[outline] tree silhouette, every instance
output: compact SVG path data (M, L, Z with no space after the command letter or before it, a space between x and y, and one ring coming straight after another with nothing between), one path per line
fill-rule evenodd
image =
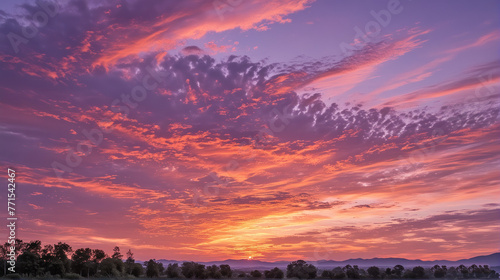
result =
M163 272L164 268L162 263L158 262L155 261L157 260L151 259L150 260L145 262L144 265L146 268L146 276L151 278L155 277L159 277L162 272Z
M92 255L92 250L89 248L80 248L75 251L72 256L73 266L73 271L78 273L78 274L82 275L85 270L87 278L90 274L90 272L91 264L90 266Z
M447 270L447 273L446 278L451 278L453 279L458 278L459 274L458 270L454 267L453 266L451 267Z
M222 278L222 273L221 275L220 268L216 265L215 264L210 266L206 267L207 273L208 278L214 279L218 279Z
M442 267L438 265L435 265L430 269L433 274L435 278L442 278L446 276L446 270L447 272L446 266L442 266Z
M92 251L92 261L95 263L99 263L108 256L106 254L103 250L99 249L95 249L93 250Z
M308 263L303 260L298 260L288 264L287 269L287 278L298 277L296 278L303 279L311 279L315 278L317 274L317 270L315 266L311 264L306 264Z
M26 244L25 249L25 250L23 251L32 253L40 257L41 252L42 250L41 241L37 240L36 241L32 241Z
M17 277L45 277L51 275L57 278L85 276L90 277L111 277L115 278L132 276L139 277L144 276L144 267L140 263L136 263L131 250L126 253L127 258L124 263L118 246L114 247L112 256L108 258L106 252L99 249L81 248L73 252L72 248L68 244L60 242L53 245L48 244L42 247L42 243L38 240L26 243L18 239L14 249L18 253L16 269ZM500 275L487 265L478 265L474 264L468 267L464 265L449 268L443 265L435 265L426 269L418 266L405 270L403 266L399 265L383 270L375 266L368 268L366 272L355 265L323 270L321 276L325 278L336 279L357 279L369 277L374 278L396 278L419 279L432 277L438 279L447 278L451 279L462 278L486 278L497 279ZM226 264L206 266L195 262L184 262L181 267L176 263L169 264L166 270L166 277L171 278L217 279L224 278L229 279L233 277L233 272L230 266ZM286 274L288 278L311 279L317 276L317 267L302 260L297 260L287 265ZM153 259L144 262L146 277L161 277L164 270L163 264ZM250 271L250 276L254 278L280 279L284 278L285 274L280 268L276 267L263 273L257 270ZM4 260L2 269L6 269L5 262L8 258L7 254L10 250L10 244L6 243L0 247L0 256ZM238 278L247 277L246 273L238 272ZM71 259L67 258L71 253Z
M324 278L332 278L333 280L333 275L332 271L328 270L323 270L321 274L321 277Z
M193 262L184 262L181 267L182 274L187 278L194 278L195 274L196 264Z
M380 270L379 268L375 266L370 266L372 267L369 267L367 271L369 275L373 278L379 278L380 274Z
M142 265L138 263L134 263L133 267L132 268L131 275L135 276L136 277L140 277L143 273L144 269Z
M419 266L412 268L412 272L415 278L421 279L425 277L425 269L423 267Z
M475 263L468 268L469 274L471 277L475 278L479 278L483 275L481 275L481 270Z
M467 267L465 265L461 264L458 268L458 269L462 275L463 278L468 278L469 271Z
M359 279L360 277L359 268L355 265L356 266L346 265L343 269L347 277L347 278L354 279Z
M205 270L205 265L200 264L193 262L184 262L181 267L182 273L186 278L190 278L205 279L207 278L207 273Z
M233 273L230 266L226 264L221 264L220 267L220 271L222 275L222 277L227 278L231 278Z
M195 278L200 279L205 279L207 278L207 274L205 270L205 265L200 264L196 263L195 264L195 269L194 274L195 272Z
M391 277L392 273L392 272L391 268L386 268L385 273L382 275L382 279L383 278Z
M134 260L133 254L134 255L130 249L129 249L126 254L127 258L127 260Z
M391 273L397 276L397 277L401 277L404 270L404 267L401 265L395 265Z
M127 258L125 262L125 273L131 275L134 267L135 262L132 251L129 249L127 253L126 252Z
M54 245L54 253L55 257L59 260L64 261L68 260L68 254L70 254L73 252L71 246L65 243L59 242L58 244Z
M64 276L66 272L69 272L71 267L70 261L65 254L64 256L64 260L58 259L55 254L54 246L50 245L45 245L42 250L41 257L42 266L45 272L49 272L51 275L55 275Z
M335 267L331 272L331 278L334 279L343 279L347 276L341 267Z
M114 254L113 252L112 258L116 259L120 259L120 261L123 257L123 256L120 252L120 248L117 246L115 246L113 250Z
M262 277L262 273L261 272L257 270L254 270L250 272L250 275L254 278L260 278Z
M280 269L277 267L274 268L270 270L266 270L264 273L265 278L281 279L284 278L284 272Z
M40 269L40 259L39 255L29 251L25 251L24 253L20 255L17 259L17 265L18 269L17 269L19 273L28 275L29 276L36 276L41 272Z
M100 271L103 276L112 277L119 277L124 275L125 269L124 264L122 260L117 258L105 258L105 259L101 261L99 267L100 267Z
M178 264L176 263L175 263L168 264L166 271L167 277L170 278L181 278L182 276L182 271Z

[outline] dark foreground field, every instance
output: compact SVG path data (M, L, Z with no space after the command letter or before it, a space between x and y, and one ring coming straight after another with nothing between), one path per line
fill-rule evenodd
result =
M77 279L83 280L87 279L92 280L131 280L129 279L139 280L188 280L185 278L177 278L157 277L153 278L143 277L135 278L137 277L125 277L103 278L96 278L92 277L88 278L82 277ZM38 280L64 280L62 279L71 280L76 279L72 277L69 278L51 277L24 277L20 276L19 278L15 277L14 278L10 277L4 277L0 277L0 279L15 279ZM439 280L462 280L483 279L500 279L498 278L439 278ZM258 278L249 277L245 278L231 278L237 280L266 280L266 278ZM362 278L362 280L381 280L381 278ZM295 278L282 278L282 280L299 280L301 279ZM423 278L419 279L411 279L414 280L424 280L437 279L435 278ZM317 280L332 280L329 278L324 278L318 277ZM204 280L222 280L218 279L209 278ZM197 280L196 278L192 280Z
M92 278L94 277L87 278L83 277L81 278L77 278L83 280L87 279L94 280L111 280L109 279L118 280L128 280L132 279L139 280L186 280L186 278L177 278L157 277L153 278L143 277L135 278L137 277L126 277L104 278ZM18 278L4 277L0 277L0 279L15 279L38 280L61 280L65 279L70 280L74 280L75 278L46 277L22 277ZM441 280L457 280L457 279L461 280L484 279L500 279L498 278L438 278ZM237 280L266 280L266 278L258 278L249 277L245 278L231 278ZM381 280L381 278L361 278L364 280ZM422 278L418 279L411 279L414 280L424 280L437 279L435 278ZM300 280L297 278L283 278L283 280ZM332 280L329 278L324 278L318 277L317 280ZM202 280L221 280L219 279L207 278Z

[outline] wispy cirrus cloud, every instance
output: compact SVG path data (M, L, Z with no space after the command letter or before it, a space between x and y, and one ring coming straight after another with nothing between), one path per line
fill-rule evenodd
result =
M396 96L385 102L382 106L395 106L407 103L415 102L438 97L459 93L468 90L473 90L472 95L476 95L476 99L484 98L486 96L482 93L478 94L477 92L486 90L489 91L489 96L494 97L498 95L498 88L500 80L500 76L497 74L500 67L500 61L496 61L475 67L461 77L443 84L436 85L409 93Z
M352 54L333 63L326 64L318 62L313 65L293 65L287 68L285 73L276 76L270 81L268 94L279 94L288 91L296 91L307 87L313 90L326 91L326 96L333 96L328 92L334 92L338 95L344 93L369 77L379 66L388 61L393 60L421 46L426 41L420 38L431 31L429 30L408 30L402 31L405 35L397 34L398 39L391 39L389 35L377 42L368 44L352 53Z

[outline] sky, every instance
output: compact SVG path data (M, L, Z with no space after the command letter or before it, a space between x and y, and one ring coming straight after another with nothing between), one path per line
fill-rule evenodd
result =
M0 12L0 166L16 169L18 237L25 241L40 240L45 244L67 242L74 248L131 249L139 261L151 258L202 261L251 258L268 261L304 259L308 260L389 257L430 260L441 259L456 260L500 251L499 109L500 63L500 1L422 1L396 0L364 1L285 0L269 1L70 1L59 2L1 1ZM0 197L5 202L8 192L1 192Z

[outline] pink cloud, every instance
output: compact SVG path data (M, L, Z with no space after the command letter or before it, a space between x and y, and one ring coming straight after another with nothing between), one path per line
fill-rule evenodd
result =
M218 45L211 41L212 42L205 43L204 46L209 49L211 50L211 54L223 53L226 52L231 51L235 51L236 48L234 46L230 45Z
M148 26L124 25L112 26L110 31L120 36L103 36L93 34L94 38L102 44L109 46L94 63L93 66L102 65L107 67L126 57L142 52L160 50L168 50L176 47L184 39L199 39L209 32L221 32L238 28L244 30L254 29L259 30L266 30L270 24L291 22L285 16L307 8L311 0L282 0L280 1L257 1L252 3L244 1L234 7L225 4L222 8L210 2L190 7L181 8L175 15L163 16L159 19L154 19ZM121 43L124 36L130 39L127 43ZM191 21L194 17L197 21ZM117 12L124 7L117 9Z

